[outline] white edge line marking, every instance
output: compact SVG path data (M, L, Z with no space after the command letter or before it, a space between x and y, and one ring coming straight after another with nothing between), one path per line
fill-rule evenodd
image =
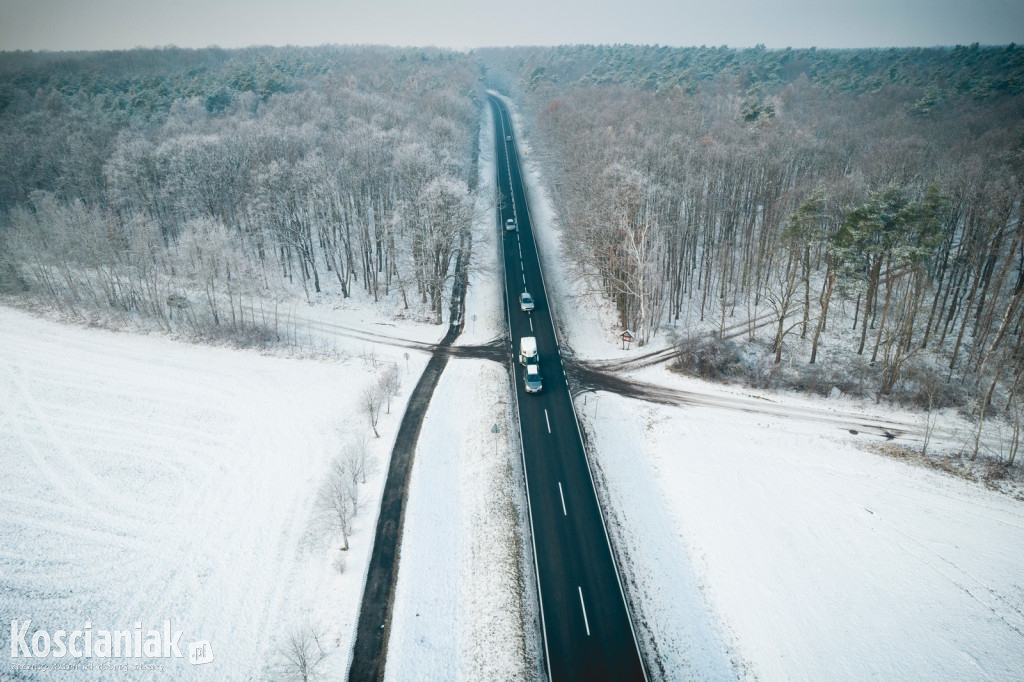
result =
M520 435L520 447L524 478L528 517L530 530L530 541L535 574L535 583L538 593L539 609L545 658L544 663L548 681L551 679L550 656L543 602L543 595L540 580L535 533L532 510L532 502L530 498L528 475L523 444L522 426L521 418L516 420L518 424ZM516 406L516 414L519 415L520 411L517 391L511 390L512 398ZM506 294L506 323L510 324L511 315L510 308L510 303ZM505 133L504 119L501 115L501 108L495 103L493 110L497 108L503 134ZM504 248L504 240L500 240L502 254L501 265L503 272L505 267ZM510 337L510 351L514 354L514 345ZM506 159L508 167L508 157L506 153Z
M549 433L552 433L551 427L550 423L547 409L545 408L544 412L545 414L545 419L547 424L547 428Z
M567 516L566 504L565 503L563 491L561 482L559 480L558 485L561 502L563 510L563 516Z
M582 587L578 586L579 593L583 615L587 636L590 636L590 631L584 602L581 588Z
M635 648L638 653L642 672L645 681L650 680L640 650L632 613L624 591L618 562L612 549L603 510L600 515L602 527L604 531L607 546L611 555L620 592L626 611ZM522 182L525 201L525 209L527 218L532 222L532 212L530 206L529 190L523 181L517 153L515 154L517 169L520 173L520 181ZM597 499L596 487L590 463L590 458L585 445L583 445L584 454L587 460L587 471L594 491L595 499ZM541 622L544 641L545 654L549 656L548 644L546 632L546 625L543 614L543 601L541 596ZM534 250L538 257L541 286L546 292L545 280L543 272L543 267L535 241ZM559 328L552 316L552 324L557 347L561 347L559 340ZM573 406L573 414L581 444L582 442L582 430L579 424L578 417ZM506 163L510 176L509 180L512 185L510 156L506 154ZM546 658L548 677L550 681L550 658ZM504 99L497 95L492 95L493 98L505 104ZM511 121L506 108L505 115L509 120L509 125L511 128ZM539 577L539 572L537 576L538 592L540 595ZM535 570L539 571L535 555ZM504 132L504 118L501 118L502 124ZM531 533L533 529L531 516ZM597 504L600 510L600 499ZM525 451L523 457L525 467ZM534 548L536 552L536 545L533 541ZM520 422L520 432L523 430Z

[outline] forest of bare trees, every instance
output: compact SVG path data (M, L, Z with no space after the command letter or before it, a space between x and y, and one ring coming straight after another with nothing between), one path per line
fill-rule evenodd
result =
M461 234L470 225L479 112L478 71L470 56L443 51L324 47L232 50L139 50L109 53L8 53L0 56L0 290L77 318L117 325L140 323L199 338L229 338L243 342L274 342L289 334L280 312L296 294L310 301L322 294L364 297L440 324L446 283L452 278Z
M1017 46L984 49L976 45L949 49L816 51L642 48L629 46L494 50L484 54L491 81L520 100L552 189L578 282L614 307L620 327L631 329L641 344L664 332L678 334L682 359L698 363L706 375L740 374L753 383L849 392L971 409L978 420L998 412L1014 428L1005 457L1012 464L1018 445L1024 372L1024 54Z
M593 46L450 51L343 47L180 50L175 48L94 53L9 53L0 55L0 292L73 318L110 325L139 324L200 338L269 343L290 337L287 307L297 302L356 296L438 324L471 221L482 86L511 93L520 106L551 185L577 281L613 308L619 324L645 345L659 333L677 336L681 364L699 373L827 393L835 391L970 410L977 419L1000 416L1013 426L1011 462L1019 439L1024 371L1024 52L1017 46L871 50L791 50Z

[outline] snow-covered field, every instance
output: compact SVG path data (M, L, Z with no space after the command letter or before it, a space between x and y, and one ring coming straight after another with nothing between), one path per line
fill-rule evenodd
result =
M215 661L195 668L183 660L157 660L164 668L145 679L278 679L281 644L293 630L307 624L319 629L328 657L323 668L334 680L344 677L387 458L410 387L406 385L379 426L382 438L370 440L376 471L363 488L364 505L356 519L345 573L332 569L333 549L324 545L325 531L312 518L316 491L330 461L348 441L369 430L357 403L364 387L377 378L371 359L404 363L403 350L352 340L349 359L327 362L266 357L254 353L181 344L164 339L60 325L0 307L0 553L0 610L5 622L32 619L28 632L84 629L88 620L94 630L161 629L165 620L182 633L180 648L197 639L211 642ZM8 629L4 628L0 678L13 674ZM126 679L119 672L79 671L61 679ZM409 378L423 370L425 355L411 351ZM68 656L43 663L82 663Z
M1024 503L970 481L913 466L865 450L865 445L884 441L876 436L852 435L843 424L849 417L908 428L923 427L923 415L847 399L831 400L716 385L671 374L662 367L651 367L632 375L645 382L711 398L688 406L657 405L606 393L580 395L576 407L590 438L589 450L653 674L659 679L830 679L1024 680ZM612 312L598 301L583 300L562 262L557 218L537 167L527 160L523 174L531 195L531 217L563 339L581 358L627 358L637 353L618 346ZM936 429L934 447L957 448L968 427L954 415L945 415ZM916 448L920 439L910 434L899 441Z
M583 411L620 536L626 545L644 618L655 624L655 637L669 679L707 679L718 651L704 623L715 624L721 646L730 651L738 671L764 679L966 679L1024 680L1024 503L961 479L915 467L857 449L850 436L829 425L714 407L670 407L601 394L595 408L592 395Z

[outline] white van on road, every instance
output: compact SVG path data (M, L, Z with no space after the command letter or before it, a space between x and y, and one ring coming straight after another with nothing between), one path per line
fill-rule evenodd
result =
M524 366L539 364L539 358L536 341L536 337L522 337L520 345L519 360L520 364Z

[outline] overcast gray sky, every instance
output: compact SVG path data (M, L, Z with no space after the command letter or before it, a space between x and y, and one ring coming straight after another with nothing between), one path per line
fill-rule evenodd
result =
M507 3L484 0L89 0L0 0L0 50L29 49L112 49L174 45L179 47L345 44L432 45L456 48L504 45L544 45L590 43L635 43L679 46L710 45L787 47L865 47L1024 43L1024 0L513 0Z

